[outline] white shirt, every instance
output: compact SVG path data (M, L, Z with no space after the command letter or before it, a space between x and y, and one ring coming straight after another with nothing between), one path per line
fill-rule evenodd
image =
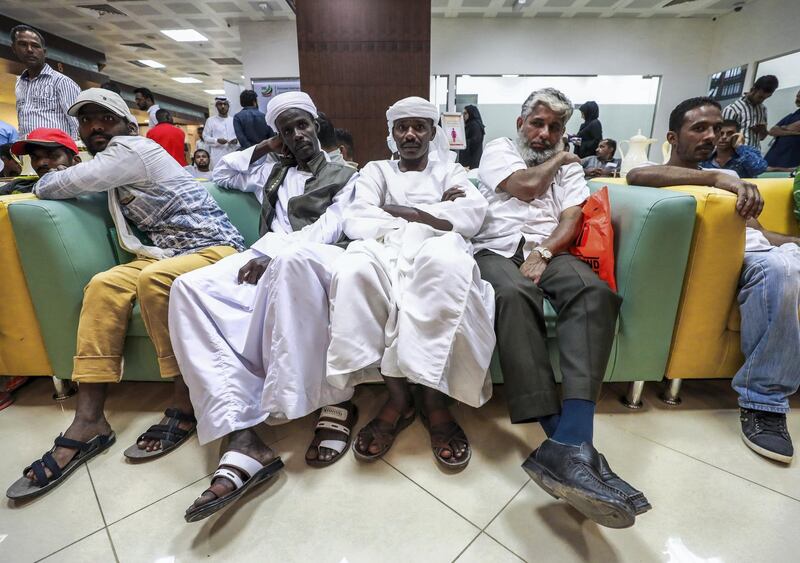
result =
M567 164L559 169L546 193L531 202L525 202L497 188L499 184L516 171L528 168L513 141L507 138L499 138L488 143L484 149L478 172L481 192L490 204L482 229L473 239L475 250L487 249L507 258L514 255L522 238L526 239L522 253L526 259L534 248L551 235L559 223L560 215L565 209L582 204L590 195L582 166L578 163Z
M204 171L200 171L194 164L183 167L193 178L201 180L206 180L211 179L212 174L212 170Z
M159 104L154 104L148 108L148 123L151 128L158 124L156 117L156 113L160 108Z

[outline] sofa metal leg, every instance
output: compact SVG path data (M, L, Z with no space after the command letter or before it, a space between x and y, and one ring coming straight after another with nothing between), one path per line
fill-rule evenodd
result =
M642 398L645 381L634 381L629 384L628 390L625 396L620 399L623 405L630 409L635 410L641 409L643 405Z
M671 379L661 396L661 400L668 405L673 406L680 405L682 401L679 395L682 383L682 379Z
M55 392L52 397L54 401L63 401L75 395L77 391L77 386L71 381L58 378L54 376L52 376L53 382L55 388Z

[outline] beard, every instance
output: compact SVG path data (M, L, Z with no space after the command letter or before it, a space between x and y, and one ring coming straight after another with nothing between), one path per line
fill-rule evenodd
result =
M545 162L564 150L564 146L563 139L559 139L558 143L551 147L541 150L533 149L529 144L529 142L522 134L519 130L515 143L519 151L522 158L528 166L535 166Z

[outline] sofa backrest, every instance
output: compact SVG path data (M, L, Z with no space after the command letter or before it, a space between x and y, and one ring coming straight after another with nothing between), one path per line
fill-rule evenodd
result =
M220 188L214 182L201 182L224 211L242 235L247 246L252 245L259 237L260 205L254 194Z

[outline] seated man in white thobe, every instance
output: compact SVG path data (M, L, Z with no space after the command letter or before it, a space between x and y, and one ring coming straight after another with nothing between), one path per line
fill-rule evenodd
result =
M352 447L358 460L374 461L387 453L398 433L412 422L416 414L409 383L420 385L420 412L431 437L431 445L436 461L450 468L463 469L472 455L466 436L448 410L447 396L477 408L491 397L491 383L487 372L495 342L493 327L493 294L489 284L481 280L469 240L481 227L488 203L470 182L460 164L447 162L447 146L443 133L435 124L439 117L437 107L420 97L402 99L386 111L391 137L400 160L371 162L363 168L356 186L356 201L345 214L344 233L354 241L336 263L331 289L331 341L328 351L328 381L343 389L368 381L385 381L390 397L377 415L359 434ZM437 138L444 143L435 157L428 152Z
M187 510L186 521L202 520L237 498L250 487L272 476L283 464L260 439L253 428L263 422L278 423L304 416L323 407L314 439L305 457L310 465L321 466L335 462L347 446L357 414L350 400L353 391L336 389L327 383L325 376L328 325L330 265L344 250L333 244L342 241L341 219L344 208L352 202L356 171L348 166L329 162L316 137L316 108L307 94L292 91L275 97L268 106L266 120L279 135L246 150L225 156L214 170L213 179L222 187L256 192L262 202L261 237L249 250L220 261L215 268L200 269L195 275L179 277L171 288L170 331L195 410L200 444L228 436L226 451L208 489Z

